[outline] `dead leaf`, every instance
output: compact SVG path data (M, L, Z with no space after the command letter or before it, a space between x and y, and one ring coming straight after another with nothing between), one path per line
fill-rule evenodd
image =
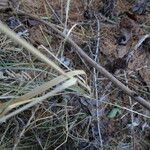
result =
M47 45L46 40L45 40L39 27L37 26L35 26L30 29L29 30L29 35L30 33L29 37L31 41L32 44L34 45L38 45L42 44L43 45Z

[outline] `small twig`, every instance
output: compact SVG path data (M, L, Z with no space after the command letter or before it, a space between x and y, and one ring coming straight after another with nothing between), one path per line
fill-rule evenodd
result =
M134 50L137 50L142 44L146 39L150 37L150 33L148 34L147 34L143 36L142 37L134 47Z
M45 0L45 1L47 4L49 8L55 16L58 21L60 22L63 27L64 25L59 17L56 13L55 11L48 1L49 0Z
M132 121L131 126L131 134L133 138L133 143L132 141L133 149L134 150L135 150L135 138L134 127L133 122L134 124L134 115L132 110L130 114L131 114L131 123ZM132 103L132 99L129 95L129 100L131 108L129 109L133 110L133 106L134 106ZM125 81L126 79L126 84L128 85L127 73L124 71ZM127 87L128 87L128 86L127 85Z
M114 21L112 20L111 20L100 13L96 16L100 19L101 17L102 20L114 25L118 24Z
M96 111L97 123L99 138L100 146L101 150L103 150L103 143L101 131L100 124L100 120L99 116L100 118L99 113L99 103L98 99L99 97L97 79L97 71L94 67L93 73L94 71L94 83L95 91L96 105ZM96 16L97 22L97 29L98 27L97 32L98 39L97 37L97 43L95 55L95 58L94 59L96 63L98 60L99 53L100 41L100 22L97 18Z
M125 93L132 97L133 99L143 106L149 110L150 110L150 103L143 98L138 95L135 91L133 91L127 87L121 82L117 79L103 67L99 64L98 64L93 60L78 46L72 39L68 37L67 40L75 49L74 50L80 54L89 64L90 65L95 68L101 73L108 78L118 87ZM18 11L17 15L21 14L19 15L26 15L44 24L52 29L59 34L64 38L66 38L66 34L65 34L59 30L58 30L54 24L50 23L47 22L41 19L40 18L30 14L28 14L22 11Z
M126 60L128 63L130 59L131 60L134 55L134 54L137 50L143 43L146 39L150 37L150 33L148 34L147 34L141 37L137 43L132 49L131 47L131 51L127 54L126 59Z

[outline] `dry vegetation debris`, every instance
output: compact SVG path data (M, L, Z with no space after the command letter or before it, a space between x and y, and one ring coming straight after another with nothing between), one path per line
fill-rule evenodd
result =
M113 149L126 150L146 150L150 149L150 111L144 108L131 97L123 92L109 80L94 68L90 66L80 54L75 52L76 47L67 41L67 37L71 38L86 54L96 62L104 67L121 82L141 96L149 103L150 97L150 2L146 0L65 0L67 1L60 0L0 0L0 11L1 21L5 23L11 30L15 31L14 37L17 35L24 39L24 42L31 45L26 46L20 45L19 40L13 41L11 37L11 31L9 37L3 33L0 34L0 119L0 149L64 149L109 150ZM40 19L54 24L56 28L66 35L64 38L57 32L42 22ZM39 16L39 21L31 16Z

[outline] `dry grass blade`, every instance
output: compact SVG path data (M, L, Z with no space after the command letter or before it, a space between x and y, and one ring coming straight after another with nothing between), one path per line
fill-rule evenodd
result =
M61 74L66 75L66 73L62 70L64 69L62 69L47 57L38 50L33 46L30 44L25 40L19 37L16 33L11 30L4 24L0 21L0 31L5 34L14 41L18 43L18 44L22 46L29 51L34 55L39 58L39 59L47 64L51 67L53 68ZM90 88L86 85L88 84L83 83L82 81L78 80L79 84L80 84L89 91L90 91ZM71 76L70 78L72 78Z
M3 114L1 114L0 122L4 122L11 117L31 107L37 104L38 103L40 103L44 100L53 96L74 85L77 83L77 79L73 78L71 79L70 79L65 82L61 85L57 87L53 90L42 96L37 98L34 98L29 101L32 101L28 104L27 104L24 106L16 110L5 116L5 112L3 112L4 114Z
M1 32L5 34L10 38L28 50L42 61L44 62L57 71L61 74L60 76L38 87L37 87L30 92L18 98L13 100L6 103L1 104L1 108L2 108L0 117L1 116L2 117L1 120L4 117L6 119L4 115L14 108L24 104L29 103L29 105L30 106L26 105L25 109L27 109L32 106L37 103L42 101L44 99L49 98L47 97L54 95L51 93L57 94L57 90L59 92L77 83L78 82L85 90L86 91L90 92L90 89L86 82L82 79L81 81L79 77L74 78L74 76L79 75L85 75L85 72L80 70L78 71L71 71L67 73L47 57L34 47L23 39L19 37L16 33L12 31L5 25L0 21L0 28ZM50 92L39 98L31 99L32 98L46 91L55 86L56 86L56 88ZM22 112L23 109L24 108L20 108ZM12 115L10 114L7 116L11 116ZM15 114L16 114L15 112L11 114ZM28 102L32 102L30 103ZM69 79L71 80L68 80ZM34 101L36 102L33 102Z
M24 95L12 100L11 101L0 104L0 107L4 109L3 110L0 115L1 116L5 115L7 113L12 109L24 104L31 102L34 99L30 99L32 98L43 93L44 92L45 92L55 86L59 86L59 84L64 82L69 78L63 75L61 75L57 77L50 81L45 83L40 86L37 87L33 89L29 92ZM65 74L69 75L67 76L71 76L73 77L77 75L85 75L85 72L81 70L76 70L78 71L71 71Z
M52 67L60 73L63 74L65 74L65 72L58 66L52 61L39 51L33 46L27 42L23 39L19 37L16 33L11 30L5 25L0 21L0 28L1 32L2 32L8 36L13 40L18 43L18 44L22 46L28 50L37 57L41 60L45 62L47 64Z

